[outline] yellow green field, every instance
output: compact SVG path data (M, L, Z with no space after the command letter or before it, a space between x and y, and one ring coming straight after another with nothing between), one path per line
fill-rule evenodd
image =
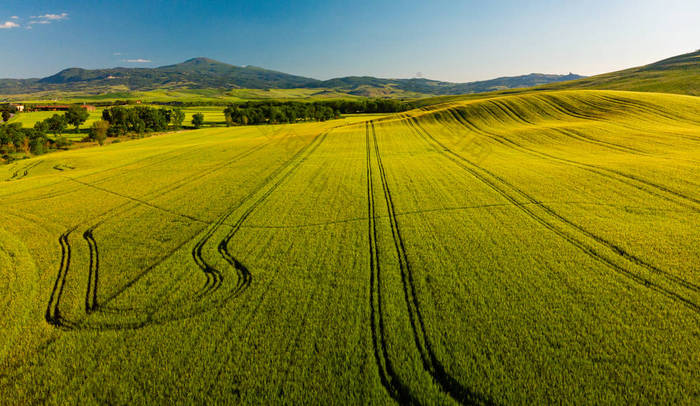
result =
M700 98L689 96L614 91L574 90L506 95L483 99L457 99L396 115L351 117L322 123L206 129L172 133L100 147L58 152L0 167L0 387L0 404L164 404L179 403L394 404L698 404L700 397ZM204 121L220 120L213 109Z
M32 128L37 122L45 120L56 114L61 115L65 112L57 111L41 111L39 112L26 112L17 114L8 121L8 123L21 123L24 128ZM89 129L94 122L101 119L102 109L97 109L94 111L89 112L90 115L86 122L81 125L79 129ZM69 125L66 129L66 135L70 135L70 133L75 131L75 127ZM77 134L71 134L76 136Z
M226 124L223 111L224 107L218 106L198 106L192 107L182 108L186 115L182 125L187 126L192 126L192 116L197 113L202 113L204 116L204 126L221 126ZM65 113L52 111L45 112L28 112L17 114L9 120L9 123L21 123L24 128L32 128L37 122L42 121L56 114L60 115ZM68 126L63 136L76 141L83 139L86 135L85 131L89 129L94 122L102 119L102 112L103 108L98 108L94 111L90 112L90 116L87 121L80 126L81 133L76 133L74 126ZM151 107L159 108L162 106L152 106Z
M167 89L133 91L124 86L116 86L110 89L100 89L94 92L74 91L51 91L35 92L24 94L4 94L3 98L12 101L35 103L53 103L60 102L67 103L102 102L132 100L147 103L187 102L192 103L230 103L253 100L315 100L329 98L342 98L351 99L360 97L351 94L345 93L337 89L308 88L288 89ZM394 97L419 97L424 95L413 92L395 92Z

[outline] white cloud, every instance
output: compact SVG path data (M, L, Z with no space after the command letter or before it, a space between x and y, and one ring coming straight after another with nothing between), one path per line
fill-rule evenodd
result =
M0 29L10 29L19 27L20 26L16 23L11 21L7 21L1 24L0 25Z
M31 21L29 21L29 25L40 24L49 24L55 21L60 21L68 19L68 13L64 13L57 14L46 14L38 16L31 16Z
M44 20L57 21L64 20L68 18L68 14L64 12L65 13L57 14L47 14L39 16L32 16L33 19L39 19Z
M114 52L113 55L116 56L120 56L123 54L120 52Z
M17 16L12 16L9 18L17 20L18 19L20 18Z
M131 63L149 63L153 61L147 59L143 59L139 58L140 59L130 59L126 60L126 62Z

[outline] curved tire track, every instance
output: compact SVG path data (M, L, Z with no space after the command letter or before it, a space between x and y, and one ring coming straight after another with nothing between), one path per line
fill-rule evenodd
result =
M700 205L700 199L692 197L666 187L624 172L596 165L588 164L563 158L528 148L516 142L505 137L485 130L477 126L466 117L459 111L450 111L458 122L476 133L510 148L541 158L556 161L568 165L574 166L598 175L623 183L636 189L695 211L700 211L700 208L693 205ZM672 196L661 195L660 192L664 192Z
M287 169L291 167L265 194L254 202L236 221L227 235L219 242L217 249L223 258L237 271L239 278L239 284L243 283L246 288L250 283L252 276L245 266L233 257L228 250L228 243L238 231L251 213L298 167L301 162L300 157L307 153L311 155L325 139L329 132L324 132L303 147L281 166L277 168L242 199L219 218L215 224L198 242L192 250L192 256L195 262L207 276L207 280L199 295L205 295L218 290L223 280L222 272L206 261L202 255L203 248L217 231L232 214L267 186L274 179Z
M601 254L599 250L572 235L527 205L519 202L512 194L508 193L507 187L538 207L543 208L546 214L576 230L586 233L586 231L542 204L523 191L494 174L479 166L448 148L420 126L416 120L409 120L409 126L429 145L439 153L465 170L478 180L500 195L529 217L557 235L561 237L590 257L605 265L610 269L634 282L659 293L683 305L696 312L700 312L700 306L691 300L675 291L660 285L612 261L608 256ZM592 233L587 235L616 254L623 259L646 268L645 262L613 245L607 245L605 240L600 237L596 238ZM658 270L665 279L689 290L696 291L697 286L674 275L670 275L666 271ZM653 271L659 269L649 265ZM490 176L498 182L489 180Z
M62 327L65 323L61 316L59 307L61 298L65 285L67 273L70 266L71 256L71 247L68 238L75 228L68 230L59 236L59 244L61 248L61 258L59 270L55 281L45 313L45 320L50 324L57 327Z
M92 187L105 192L118 195L129 200L122 204L106 211L97 217L103 217L88 228L83 235L88 245L90 253L90 266L88 276L88 283L85 296L85 306L86 314L91 313L98 308L97 299L99 268L99 263L97 243L92 235L96 228L110 218L119 213L122 209L127 210L131 207L142 205L163 211L176 216L200 223L208 223L203 220L160 207L140 198L135 198L117 193L109 190L69 178L86 186ZM77 224L59 237L62 252L62 259L56 282L61 281L59 290L55 286L48 303L52 311L47 311L46 321L56 326L58 320L64 328L70 324L75 325L79 323L73 322L69 323L64 318L51 316L55 314L61 315L58 308L65 283L65 277L70 268L70 246L66 237L81 224ZM158 190L146 198L153 199L176 190L219 170L243 157L258 151L272 141L268 141L249 149L222 164L209 168L197 177L193 179L189 178L168 185L164 188ZM136 278L139 279L146 274L142 273ZM115 298L110 296L107 301ZM124 293L122 289L119 294ZM149 271L153 268L149 267Z

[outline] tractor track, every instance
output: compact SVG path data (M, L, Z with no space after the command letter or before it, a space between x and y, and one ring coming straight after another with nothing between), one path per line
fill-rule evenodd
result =
M165 195L202 179L236 162L241 159L250 155L262 149L272 141L267 141L236 155L229 160L221 164L210 167L195 177L186 178L168 185L164 188L156 191L154 194L150 194L145 197L151 200ZM101 215L102 219L97 222L92 224L89 229L91 238L94 230L106 221L137 206L142 205L143 199L133 199ZM86 304L90 299L91 294L93 298L91 311L97 310L97 295L99 262L94 270L95 279L92 285L88 284L88 290L86 293ZM211 222L189 216L185 216L186 219L203 224L209 225ZM158 208L163 211L170 213L171 212L146 202L146 207ZM97 251L97 243L93 240L95 253ZM93 291L90 292L91 285ZM187 240L187 242L191 241L192 239Z
M628 153L636 155L649 155L644 151L622 145L601 140L596 139L592 137L584 135L577 131L571 129L555 128L551 128L552 130L560 132L561 134L579 141L589 143L604 148L608 148L620 152ZM537 124L527 119L506 102L498 99L492 99L488 101L496 106L505 114L515 120L527 125L537 125Z
M205 295L218 289L223 280L222 273L213 266L206 262L202 255L202 249L225 221L237 210L262 190L274 179L287 169L291 168L268 190L247 209L236 221L229 232L218 244L217 249L220 254L239 274L239 282L247 280L246 287L250 283L252 276L244 266L230 254L227 247L229 242L239 230L250 214L285 180L294 172L303 160L298 159L307 153L311 155L325 139L329 132L324 132L300 149L288 160L269 175L241 200L217 220L217 222L192 250L192 256L197 265L209 276L199 295Z
M420 308L415 285L415 281L412 267L409 261L404 241L402 237L388 180L382 160L373 121L369 123L374 142L375 157L378 165L380 178L390 222L394 246L399 262L399 266L405 299L407 306L411 326L413 331L414 341L420 355L424 369L428 372L443 391L456 401L462 404L492 404L491 401L467 388L450 375L442 364L437 358L427 333L424 320Z
M6 179L6 181L14 181L19 180L27 176L28 176L30 170L34 168L43 162L43 160L39 160L39 161L29 164L24 167L20 169L16 170L10 178Z
M370 130L369 123L366 123L366 161L367 169L366 174L367 184L368 218L368 232L370 271L370 308L371 328L375 362L377 366L382 384L392 398L402 404L418 404L417 400L411 395L409 390L400 380L394 369L387 351L386 336L382 305L382 288L381 269L377 244L377 233L376 221L377 217L375 209L370 140Z
M226 247L219 243L219 251L227 262L231 263L239 274L239 280L234 289L224 297L214 302L214 306L203 307L189 313L181 315L170 315L162 320L157 320L152 317L161 308L155 308L147 314L146 320L142 321L123 323L101 323L94 325L83 323L73 323L74 328L97 330L128 330L139 329L147 326L164 324L174 321L187 319L206 312L217 306L225 303L241 294L250 284L252 280L252 276L245 266L231 256ZM102 300L100 304L100 309L104 308L108 312L107 305L117 297L132 286L171 256L193 240L196 236L183 242L157 261L144 270L128 283ZM257 206L261 203L294 171L305 158L297 161L292 170L274 184L272 188L253 205ZM316 137L302 149L310 155L323 141L330 130ZM259 190L269 183L272 176L268 176L260 186ZM287 168L294 159L289 159L283 167ZM254 193L250 193L241 203L249 199ZM197 297L201 300L203 295L200 293ZM123 313L120 309L115 313ZM298 153L294 157L302 156ZM231 228L237 228L233 224ZM313 144L314 148L309 150ZM248 214L253 212L252 208Z
M649 114L649 115L637 115L634 118L636 122L643 121L654 124L659 124L659 117L674 123L682 122L694 125L698 123L688 119L679 115L674 116L669 114L669 112L652 106L648 104L640 102L635 102L622 98L617 98L608 96L598 95L598 101L578 97L576 100L581 103L594 109L597 109L622 116L627 114L631 111L635 111ZM629 110L622 110L604 106L597 102L603 103L607 102L626 107ZM634 126L620 122L615 125L628 129L637 130ZM683 137L694 141L698 141L697 137ZM656 117L648 116L652 115Z
M525 192L506 181L502 178L475 164L466 158L456 153L436 139L415 120L408 120L409 125L425 142L442 155L469 173L475 178L496 192L529 217L568 242L595 260L602 263L617 273L640 285L655 291L678 303L683 305L696 312L700 312L700 306L691 300L672 290L660 285L617 264L593 247L568 233L544 216L538 214L532 209L507 192L507 187L530 202L535 204L531 207L540 207L550 216L573 229L581 232L621 258L659 275L668 281L694 292L698 292L698 287L694 284L647 263L646 262L571 222L548 207L543 205ZM492 181L488 177L495 179L500 185Z
M622 97L615 97L604 95L599 95L600 98L606 101L618 104L621 104L631 108L641 110L651 114L658 115L667 119L675 122L680 121L684 121L693 124L697 124L697 122L693 122L686 119L681 116L676 116L669 114L669 111L662 109L646 103L636 101Z
M71 247L67 237L76 229L72 228L61 234L58 240L61 248L61 258L59 270L52 290L45 314L45 320L50 324L57 327L61 327L64 323L59 310L60 301L65 285L67 273L70 266L71 256Z
M651 156L649 153L638 149L610 142L597 139L581 133L580 131L568 128L550 127L551 130L556 131L565 136L583 142L595 145L602 148L606 148L615 151L635 155Z
M567 104L558 98L548 98L542 95L541 95L536 98L562 114L585 120L602 121L609 121L604 117L592 116L594 115L587 116L570 109L566 109ZM633 126L623 122L614 123L615 126L634 130L638 130L638 127ZM667 115L662 114L658 112L653 112L653 114L657 114L667 119L676 121L680 118L673 118ZM591 104L587 101L582 103L597 109L601 109L601 106ZM616 99L606 99L606 96L601 96L604 100L617 103ZM656 123L657 122L642 116L643 120ZM615 110L613 110L603 108L603 110L615 112ZM575 100L581 101L579 98ZM641 118L637 117L638 121ZM555 118L557 117L553 116L551 117Z
M316 137L309 146L316 141L318 141L313 147L309 149L307 155L303 158L296 161L295 165L262 196L253 204L256 206L263 202L284 180L288 178L291 173L296 171L297 167L309 157L324 142L326 137L333 129L342 127L344 126L336 126ZM253 310L249 312L245 325L240 331L247 332L250 326L259 314L259 310L272 286L276 281L279 273L275 272L262 291L260 297L255 303ZM218 248L220 254L234 267L239 266L243 267L246 273L250 274L248 270L244 268L243 265L230 254L227 247L229 242L240 228L245 220L239 218L240 224L232 226L231 232L219 243ZM224 369L220 368L215 379L212 382L218 382L223 374ZM230 352L223 365L230 363L233 355ZM211 394L215 386L213 383L207 390L207 394ZM254 211L251 209L246 218ZM229 328L227 333L232 332ZM239 339L243 336L240 334ZM241 283L245 284L245 280ZM269 184L269 181L264 183Z
M82 236L87 242L90 254L90 266L88 276L88 283L85 296L85 308L87 315L98 309L97 292L99 277L99 269L98 246L93 234L96 228L110 218L119 213L121 208L127 210L132 206L144 205L192 221L204 224L210 224L207 221L157 206L141 198L134 198L99 187L68 178L77 182L108 193L114 194L130 200L99 215L102 219L91 225ZM176 190L219 170L243 157L258 151L272 141L268 141L249 149L223 164L209 168L196 178L188 178L168 185L163 189L157 190L154 194L148 195L144 198L153 199ZM57 279L65 281L65 277L70 267L70 246L66 236L80 226L80 223L67 231L59 238L64 258L67 247L68 255L67 264L62 259ZM58 306L62 292L62 288L57 294L55 288L51 295L50 306L55 301L55 312L58 313ZM62 323L66 326L66 321L61 318Z
M596 165L588 164L559 157L525 147L516 142L505 137L487 131L475 125L459 111L455 112L450 111L455 119L459 123L478 134L501 144L509 148L535 156L541 159L559 162L566 165L577 167L600 176L620 182L641 191L695 211L700 212L700 208L693 205L700 205L700 200L663 186L624 172L611 169ZM664 192L674 197L661 194L658 192Z
M312 155L325 140L329 132L329 130L313 141L319 140L312 146L309 144L308 152L305 157L295 162L285 174L252 205L246 210L236 222L228 233L221 241L218 246L218 250L227 261L234 267L240 264L229 252L227 247L232 238L236 235L252 212L261 204L287 179L295 172L302 162Z
M527 119L521 114L515 111L515 109L508 105L508 103L498 99L491 99L487 101L489 102L497 107L505 114L510 117L514 118L524 124L535 125L535 124Z
M249 270L240 262L233 257L225 246L224 239L218 246L219 252L227 262L233 266L239 274L239 281L235 289L225 297L220 299L217 303L224 303L241 294L243 290L249 286L252 280L252 276ZM320 140L322 142L329 131L327 131L314 138L312 142L303 147L305 151L315 142ZM268 176L259 186L256 190L257 193L268 184L272 177ZM159 263L155 264L138 276L138 280L165 260L164 258ZM239 206L252 197L256 192L251 192L242 200ZM257 206L273 192L269 191L264 196L260 198L258 203L253 205ZM106 299L105 304L108 303L122 292L118 292ZM203 313L211 309L211 307L205 307L194 313L197 314ZM186 241L165 257L168 257L185 245ZM198 297L201 299L205 294L211 292L203 292L200 290ZM273 186L273 190L283 182L281 179ZM192 315L188 315L177 319L183 319L192 317ZM302 159L297 162L294 169L304 160ZM144 325L137 325L139 326L127 328L139 328ZM288 164L293 160L288 160L284 165ZM128 285L132 285L137 281L135 280ZM163 322L168 322L174 320L169 319ZM206 288L212 290L211 285ZM232 229L237 228L233 224ZM301 155L295 154L296 158ZM287 175L283 176L286 180ZM309 154L314 152L310 150ZM319 141L316 146L320 145ZM152 322L148 325L155 323Z
M574 107L560 97L551 97L548 95L537 94L532 97L546 104L555 110L567 116L578 118L584 120L601 121L604 117L590 113L579 111Z
M83 233L83 237L88 244L90 260L87 286L85 298L85 310L88 315L97 308L97 292L99 265L99 253L96 241L93 236L94 227L88 229Z
M166 152L148 156L134 161L85 175L75 178L80 179L96 175L107 173L154 158L162 157L164 155L170 155L172 152ZM48 199L63 196L79 190L79 187L74 189L51 192L39 196L27 198L18 199L10 201L13 203L30 202ZM186 155L186 152L183 152L146 165L133 170L140 170ZM97 180L93 183L96 184L102 183L119 176L124 173L119 172ZM47 186L40 186L28 189L23 192L25 192L45 187ZM58 169L55 166L54 169Z
M76 168L74 167L69 165L61 164L57 164L53 166L53 169L59 171L73 170Z

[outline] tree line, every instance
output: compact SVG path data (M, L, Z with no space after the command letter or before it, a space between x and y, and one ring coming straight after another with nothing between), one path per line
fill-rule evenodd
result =
M0 126L0 153L5 158L6 154L23 151L27 154L31 153L37 155L45 153L51 148L55 146L55 142L47 137L46 134L33 128L23 128L21 123L13 123Z
M31 153L35 155L45 154L50 149L67 147L71 142L64 138L51 139L46 135L51 132L56 136L65 132L68 125L74 125L77 133L79 128L89 117L89 113L83 108L79 106L73 106L62 115L56 114L42 121L36 122L33 128L23 128L22 123L17 123L7 124L0 126L0 153L4 156L10 153L17 152ZM5 113L8 109L3 109L3 119L5 122Z
M301 121L324 121L335 118L339 118L341 114L372 113L388 113L404 111L409 108L408 104L400 101L388 99L363 99L359 100L332 100L308 102L288 101L262 101L235 103L228 106L224 111L227 125L245 125L268 124L295 123Z
M181 128L186 114L179 109L156 108L143 106L128 108L117 106L109 108L103 110L102 117L104 121L109 123L108 136L116 136L123 135L127 133L134 133L141 134L147 132L164 131L168 129L170 124L175 128ZM202 122L196 123L194 119L193 123L196 127L201 126Z
M79 106L73 106L63 114L56 114L44 120L35 123L34 128L24 128L21 123L4 124L0 126L0 152L4 159L9 159L8 154L18 152L30 153L36 155L44 154L51 149L64 148L70 145L70 140L58 136L66 132L67 127L71 125L75 127L75 132L79 132L79 127L87 121L89 114L86 109ZM108 136L119 136L129 132L138 133L167 130L170 123L175 128L180 128L185 117L185 113L179 109L174 109L143 107L126 108L122 107L112 107L103 111L101 120L95 122L90 129L88 139L96 141L102 146ZM203 114L196 114L193 118L193 123L197 128L203 124ZM48 138L47 134L55 134L55 139ZM1 109L3 113L10 110Z

